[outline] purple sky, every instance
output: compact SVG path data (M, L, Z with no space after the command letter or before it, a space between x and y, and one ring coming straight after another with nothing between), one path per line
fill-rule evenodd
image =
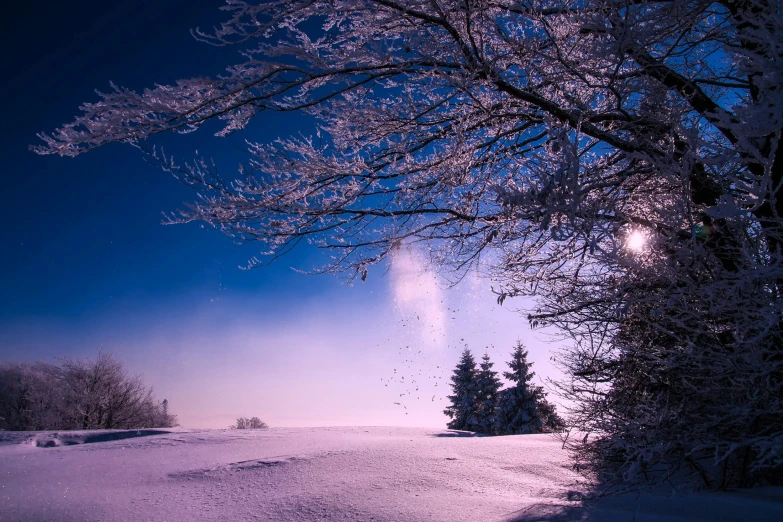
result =
M199 2L197 9L184 0L130 0L117 6L90 0L58 7L42 1L17 4L3 23L4 48L18 51L3 54L0 97L11 102L3 135L4 168L0 204L3 285L0 289L0 360L51 360L58 356L94 356L100 347L118 354L133 373L142 373L186 427L227 427L238 415L256 415L275 426L363 424L443 427L446 419L442 414L451 371L466 343L478 357L487 349L501 372L517 337L527 344L538 377L554 375L549 344L535 338L523 317L509 310L524 303L497 304L487 282L469 278L455 290L446 290L411 251L400 256L385 274L372 270L367 282L350 287L334 277L300 275L289 268L307 269L319 263L318 252L303 247L271 267L246 272L237 268L258 251L253 245L236 246L226 237L191 226L161 226L160 214L194 198L194 193L146 164L128 147L108 147L75 159L38 157L26 150L38 131L50 131L76 114L79 102L94 100L93 88L106 88L110 80L134 88L200 74L218 72L233 53L194 42L187 31L196 25L209 26L220 21L219 1ZM231 170L242 160L241 143L247 137L264 142L292 132L308 132L308 121L289 115L275 115L253 124L246 134L221 140L204 130L192 135L163 138L168 150L187 157L197 149Z

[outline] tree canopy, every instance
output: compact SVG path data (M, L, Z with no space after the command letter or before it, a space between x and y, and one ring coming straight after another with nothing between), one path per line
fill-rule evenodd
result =
M174 222L203 221L241 240L256 241L271 260L307 239L334 254L324 271L341 271L364 279L370 268L404 247L420 244L445 275L455 277L476 266L495 279L499 299L529 294L539 300L529 316L532 325L555 324L573 337L575 345L560 358L572 378L561 387L579 406L571 420L582 429L603 434L581 457L594 464L612 462L625 475L649 476L649 469L677 470L685 463L710 485L759 483L783 463L783 345L781 317L783 178L781 77L783 73L783 15L775 0L285 0L254 4L228 0L228 19L212 33L194 32L208 43L241 47L243 59L217 78L198 77L137 92L114 86L96 102L84 104L77 120L41 137L36 153L73 156L110 142L134 143L166 170L201 191L198 201L171 218ZM206 159L180 163L143 141L167 131L191 132L213 118L224 122L219 135L234 133L269 110L310 114L319 122L316 134L248 145L250 156L233 179L221 177ZM705 466L705 458L720 468L718 483Z

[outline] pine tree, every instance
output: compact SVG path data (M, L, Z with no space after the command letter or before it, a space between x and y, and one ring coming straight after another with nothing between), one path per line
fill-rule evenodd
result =
M543 389L539 388L541 395L538 400L537 409L539 418L541 419L543 431L547 433L562 432L565 428L565 422L558 414L553 404L547 401L543 392Z
M501 391L496 412L496 432L501 435L540 433L543 431L543 424L539 414L538 402L542 394L542 390L530 382L535 374L530 369L532 363L527 363L527 352L522 342L518 340L508 365L511 371L504 373L504 377L512 382L512 386Z
M496 410L500 389L502 385L496 371L492 370L494 364L490 360L489 355L485 352L477 375L477 431L482 433L491 434L495 434L495 420Z
M451 377L453 394L448 397L452 404L444 410L444 414L453 419L446 425L450 429L477 431L478 427L477 406L477 372L476 363L471 352L466 348L463 352L460 360Z

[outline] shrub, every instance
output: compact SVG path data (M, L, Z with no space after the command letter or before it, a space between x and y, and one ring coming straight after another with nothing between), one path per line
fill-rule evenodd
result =
M231 429L265 429L269 427L266 423L262 421L257 417L248 418L244 417L239 417L234 425L230 426Z

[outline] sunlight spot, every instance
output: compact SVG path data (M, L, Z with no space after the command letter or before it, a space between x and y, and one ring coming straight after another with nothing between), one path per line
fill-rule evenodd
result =
M643 232L637 230L630 233L626 240L626 248L634 252L639 252L643 251L645 247L647 242L647 238Z

